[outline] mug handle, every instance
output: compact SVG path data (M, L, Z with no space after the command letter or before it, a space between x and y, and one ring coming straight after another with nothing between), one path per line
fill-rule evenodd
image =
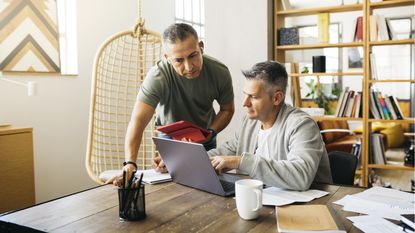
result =
M257 189L252 190L254 191L257 197L257 204L256 208L251 211L258 211L262 205L260 198L261 196L261 191Z

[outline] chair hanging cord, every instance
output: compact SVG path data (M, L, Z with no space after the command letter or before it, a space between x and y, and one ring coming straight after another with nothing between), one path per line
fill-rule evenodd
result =
M141 17L142 13L142 9L141 4L142 6L142 0L137 0L137 5L138 17L136 21L136 23L133 30L133 36L135 37L139 37L145 33L145 29L144 26L145 20Z

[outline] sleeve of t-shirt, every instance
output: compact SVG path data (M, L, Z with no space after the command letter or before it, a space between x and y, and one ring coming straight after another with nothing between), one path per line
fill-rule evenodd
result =
M228 69L226 69L226 71L221 78L221 80L219 88L219 96L217 100L217 102L221 105L226 104L233 100L234 99L234 95L232 81L230 73Z
M163 88L164 86L162 80L163 82L162 74L160 70L154 67L148 72L148 73L144 81L140 87L139 92L136 99L147 104L155 108L157 107L157 105L160 101L161 97L161 93L163 93Z

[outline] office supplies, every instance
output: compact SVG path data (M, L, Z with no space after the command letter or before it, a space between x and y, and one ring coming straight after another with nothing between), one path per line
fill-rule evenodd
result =
M212 133L208 130L200 127L190 122L186 121L179 121L167 125L161 126L156 128L157 130L166 134L176 140L181 140L184 138L189 139L194 142L200 142L206 140L207 137Z
M174 182L219 195L224 196L229 196L234 194L235 190L234 182L239 178L230 174L225 174L218 176L212 166L208 155L202 144L153 137L153 140Z

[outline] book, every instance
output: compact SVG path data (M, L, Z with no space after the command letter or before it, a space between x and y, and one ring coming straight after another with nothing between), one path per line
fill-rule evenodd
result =
M403 113L395 96L390 96L391 100L391 102L397 114L397 118L400 119L404 119L404 117Z
M318 16L318 41L321 43L329 43L329 25L330 17L329 13L319 13Z
M385 118L383 119L389 120L391 119L389 113L388 109L387 109L385 101L383 96L381 92L379 90L377 93L380 104Z
M370 104L370 113L372 114L373 118L377 119L381 119L381 116L377 108L376 103L374 99L374 97L372 93L372 90L369 94L370 102L369 100Z
M281 3L282 1L282 6L284 10L288 10L292 9L292 7L289 1L290 0L282 0Z
M384 115L384 113L381 105L379 101L377 91L376 91L372 89L371 92L371 94L373 97L374 102L376 106L376 108L380 116L380 119L386 119Z
M155 128L159 131L164 133L176 140L181 140L184 138L189 139L194 142L200 142L204 141L210 136L211 132L208 130L204 128L202 128L190 122L186 121L179 121L166 125Z
M378 40L382 41L384 40L388 40L390 39L388 33L388 31L385 18L383 15L377 15L377 19L378 33Z
M276 207L277 225L279 233L280 232L317 231L326 231L333 230L337 232L338 228L328 209L326 205L287 205L289 206Z
M354 41L363 41L363 16L359 16L357 19L356 28L356 35L354 39Z
M336 108L335 116L340 117L342 116L340 114L342 110L345 103L344 104L345 99L345 95L346 97L348 90L349 92L349 88L348 85L340 95L338 99L337 105Z
M385 150L383 142L383 135L379 133L372 133L371 138L372 149L373 163L378 164L386 164L385 154Z
M390 113L390 118L394 120L397 120L398 119L395 111L390 100L389 96L385 94L384 96L384 100L389 113Z
M402 222L407 225L413 229L415 229L415 214L402 214L400 219L401 221Z
M371 79L374 80L378 80L378 75L376 61L375 55L374 53L370 53L370 61L371 75Z
M377 20L377 15L371 15L369 19L370 20L369 24L370 32L370 41L377 41L378 37L378 33Z
M356 118L357 118L361 117L362 113L362 92L358 92L356 96L356 110L354 116Z
M298 45L299 43L299 35L298 28L296 27L293 27L289 28L279 28L277 32L278 41L278 45Z

